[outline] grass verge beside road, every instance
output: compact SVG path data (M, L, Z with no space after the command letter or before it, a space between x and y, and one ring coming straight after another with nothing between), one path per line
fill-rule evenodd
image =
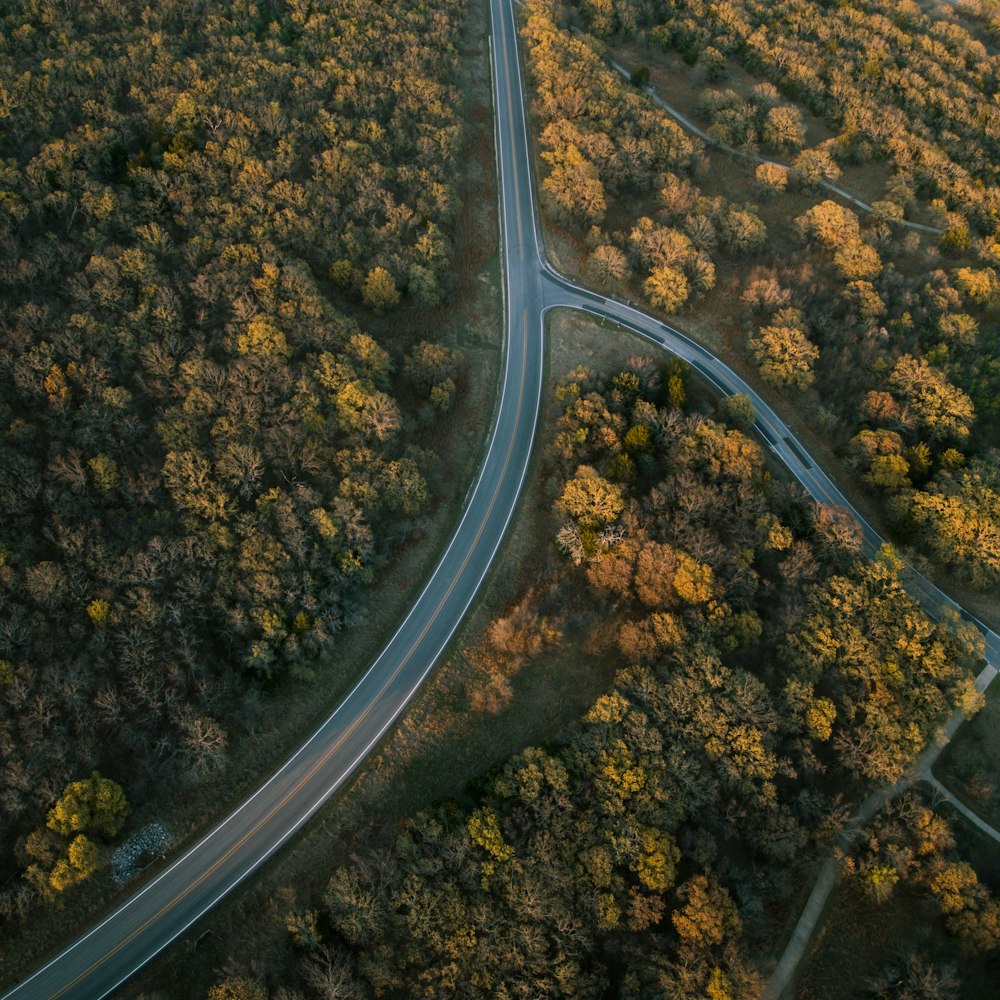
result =
M313 665L314 679L302 682L287 679L261 696L257 720L248 722L243 732L231 733L225 770L198 783L180 783L162 788L155 800L135 802L126 835L157 819L171 834L174 850L204 831L244 797L324 719L373 660L406 613L449 540L461 514L464 496L482 460L489 425L482 415L493 413L502 353L501 297L497 239L495 161L485 12L470 7L463 46L463 94L466 105L467 153L461 213L454 236L455 288L448 306L375 319L361 324L378 337L439 341L464 352L463 374L453 411L418 439L418 444L439 454L438 470L427 476L434 501L418 538L397 554L368 593L360 619L339 635L335 656ZM85 884L67 891L52 906L38 905L16 935L10 934L0 944L0 972L4 981L18 978L125 896L104 870Z
M443 798L463 799L469 782L526 746L546 742L579 717L608 686L617 664L581 647L592 622L575 619L571 610L557 622L565 641L548 645L541 656L527 659L510 679L510 698L489 710L472 709L480 679L470 665L472 649L484 640L491 624L543 583L559 594L559 608L580 605L566 587L564 564L553 543L555 527L544 448L560 408L551 391L556 382L580 364L597 367L624 363L631 354L649 353L648 345L639 338L602 328L580 315L559 312L550 319L547 378L538 451L508 538L475 607L448 656L414 700L401 721L360 770L345 792L338 794L291 847L272 861L252 884L213 911L124 990L122 997L200 998L223 970L272 978L294 959L283 925L288 912L313 906L331 871L356 853L390 843L395 822ZM171 991L171 983L184 983L183 992ZM233 954L242 956L238 966L230 962Z

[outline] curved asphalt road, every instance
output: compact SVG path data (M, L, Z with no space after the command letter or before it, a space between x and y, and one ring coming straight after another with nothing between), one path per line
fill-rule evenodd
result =
M98 1000L111 992L171 942L290 839L348 777L392 725L449 642L483 580L511 519L527 470L539 406L543 372L543 315L551 307L574 307L620 324L683 358L723 393L745 392L757 408L759 431L807 490L823 502L850 507L833 483L811 462L790 431L761 397L720 361L677 330L621 302L593 293L559 276L545 261L536 227L531 166L512 0L490 0L493 23L493 79L496 119L506 325L504 376L487 454L452 541L410 613L377 660L327 721L260 789L160 874L65 950L4 995L3 1000ZM913 576L913 590L932 613L954 603L924 578ZM986 629L988 666L979 680L986 685L1000 663L1000 637ZM869 552L881 544L878 535L862 521Z

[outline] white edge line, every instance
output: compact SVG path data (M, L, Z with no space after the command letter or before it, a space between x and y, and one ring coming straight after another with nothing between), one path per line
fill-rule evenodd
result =
M786 447L791 457L772 445L771 449L778 456L803 488L816 499L814 491L817 485L836 498L836 505L846 508L856 519L863 531L885 543L885 539L869 524L821 467L810 458L811 469L807 469L791 449ZM711 355L712 360L723 369L725 374L714 373L736 382L736 390L749 396L756 405L758 421L763 414L774 422L760 421L772 433L778 433L779 445L786 436L794 439L798 448L809 457L807 451L790 429L784 424L766 401L734 371L715 355ZM600 307L587 304L563 303L561 307L575 309L610 320L690 363L688 358L670 346L655 333L645 329L636 321L618 316L609 310L601 311ZM938 600L939 605L958 611L965 610L957 602L919 571L907 563L906 570ZM696 356L704 349L689 337L675 328L615 299L611 299L622 309L632 313L641 320L648 320L695 349ZM561 283L578 293L594 295L591 291L576 285L556 272L552 272ZM972 614L971 619L984 633L984 639L988 642L996 633ZM729 394L715 379L713 373L697 368L698 372L724 394ZM978 676L983 676L996 667L988 666ZM810 471L819 482L810 482Z
M5 994L0 1000L7 1000L16 996L19 991L57 962L81 946L108 923L121 915L134 903L159 884L173 871L232 821L275 781L286 775L293 762L309 748L342 711L386 655L400 633L420 606L427 591L436 580L441 567L451 551L471 510L473 500L478 492L497 438L501 415L507 395L503 390L495 410L496 415L488 448L462 516L447 547L407 615L388 641L382 651L333 711L314 732L272 775L235 809L205 834L184 854L175 860L138 891L133 894L98 923ZM399 709L365 751L312 808L301 825L305 823L347 777L396 719L436 663L437 659L454 634L489 570L514 511L515 501L505 520L503 530L491 554L484 571L474 588L454 627ZM147 963L193 924L261 864L291 836L299 830L298 826L291 830L273 847L194 918L149 956L142 964ZM500 236L502 245L501 258L503 272L504 312L507 319L505 326L509 333L514 319L508 310L506 254L507 241L503 238L506 225L506 198L501 197L505 226L501 228ZM530 462L531 449L529 449L515 496L519 497ZM102 996L106 996L138 971L141 965L131 971ZM499 143L496 143L498 171L501 181L501 190L505 189L499 154ZM510 354L504 337L505 373L510 364ZM535 404L535 424L539 413L541 389ZM490 53L494 74L496 68L490 34ZM500 120L494 107L495 123Z

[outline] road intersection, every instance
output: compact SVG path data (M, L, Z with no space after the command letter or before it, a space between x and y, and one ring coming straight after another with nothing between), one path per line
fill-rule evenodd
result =
M536 203L513 0L489 0L493 22L492 55L502 244L505 338L503 376L486 454L453 538L418 599L381 654L327 720L254 794L106 917L3 996L3 1000L95 1000L108 995L179 936L291 839L347 780L400 715L447 646L476 595L503 540L527 473L539 410L544 371L544 322L549 309L576 308L632 331L682 358L723 394L744 393L755 403L758 429L774 452L816 500L854 510L832 481L815 464L770 406L731 369L681 332L629 305L579 286L559 275L546 261L537 227ZM933 614L954 603L928 581L914 574L908 585ZM988 666L978 680L981 687L993 679L1000 663L1000 637L986 629ZM867 551L875 551L882 540L860 517Z

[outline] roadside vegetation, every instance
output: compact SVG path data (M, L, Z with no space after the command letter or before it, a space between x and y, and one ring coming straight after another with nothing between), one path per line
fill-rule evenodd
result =
M491 185L468 186L469 171L492 172L487 99L463 93L463 32L476 17L464 0L334 0L315 8L294 3L56 5L18 0L0 14L0 901L5 975L60 940L72 918L114 895L109 859L132 877L161 853L170 835L154 822L169 797L185 835L239 787L350 674L408 595L460 495L453 470L472 467L494 374ZM767 462L746 397L715 401L679 362L609 348L622 334L586 328L595 356L559 367L526 524L463 646L364 770L338 817L324 815L258 886L226 905L149 975L157 998L324 1000L339 997L596 997L752 1000L784 942L819 857L868 791L897 779L952 712L977 710L978 633L953 615L934 622L905 592L895 549L862 559L857 528L843 513L814 504ZM1000 575L1000 272L996 20L991 4L972 0L951 18L883 0L828 7L799 0L525 0L522 25L541 163L541 199L562 263L593 284L697 324L831 443L894 533L995 612ZM974 997L999 974L998 869L932 801L912 793L887 807L844 861L837 906L851 931L813 955L812 996L847 987L829 970L859 954L850 989L872 997ZM714 152L641 92L667 66L699 84L691 113L718 143L790 163L790 169ZM971 797L996 802L995 775L969 753L949 758ZM817 186L863 179L867 214ZM618 48L648 56L628 81L604 62ZM913 912L935 936L932 958L914 948ZM940 229L923 235L898 225L903 218Z
M1000 830L1000 776L997 769L997 762L1000 758L1000 693L992 688L987 692L984 708L970 724L957 737L944 753L934 772L945 785L989 824Z
M572 242L559 261L590 281L706 330L837 449L846 474L861 483L899 544L914 547L960 588L981 593L979 606L993 616L1000 575L1000 357L995 207L1000 199L995 163L1000 121L989 98L1000 66L997 56L954 18L879 0L830 7L788 0L777 5L746 0L732 3L528 0L522 28L539 137L542 202L549 218ZM661 78L685 82L687 112L713 139L748 156L722 153L683 128L636 86ZM839 179L873 207L868 212L818 186ZM608 66L604 56L621 51L633 83ZM898 221L914 217L939 229L935 234L907 230ZM788 165L757 163L757 154Z
M5 6L0 19L0 761L0 923L14 963L53 943L68 921L44 918L53 905L84 905L78 884L106 863L120 826L53 828L50 810L94 770L126 795L136 823L164 817L182 837L255 775L295 736L269 714L279 705L284 726L302 726L351 679L356 651L365 655L411 592L455 515L453 474L472 471L484 428L468 433L451 418L491 405L496 327L488 261L496 223L464 205L490 201L493 152L468 143L491 133L488 112L463 98L471 65L460 60L466 5L455 0L392 4L331 3L307 16L294 5L101 4L66 7L27 0ZM369 594L388 579L393 590L372 610Z
M796 994L816 1000L915 998L939 1000L977 1000L991 993L1000 962L1000 913L996 896L986 886L998 886L996 842L986 838L945 803L936 803L933 791L922 795L913 790L906 792L874 818L851 855L847 857L822 930L801 969Z
M486 726L512 702L522 670L551 672L596 658L614 674L578 719L557 730L536 714L537 743L475 775L463 790L348 848L351 856L295 890L295 905L276 915L286 934L282 960L263 968L238 951L209 997L448 996L756 997L762 984L759 958L779 946L790 900L847 814L872 785L896 778L952 708L970 702L969 678L979 656L972 632L958 620L932 623L901 588L891 552L872 562L858 557L858 535L846 519L813 503L768 469L761 448L735 426L746 417L739 405L719 409L676 362L620 353L618 367L570 369L555 388L539 471L549 510L547 536L530 540L551 553L549 568L466 644L449 671L467 699L454 728ZM904 857L909 841L894 852L886 830L876 830L903 876L923 885L953 864L945 825L927 810L933 845ZM855 863L859 884L875 883L889 862L861 855ZM985 889L972 888L988 914L997 908Z

